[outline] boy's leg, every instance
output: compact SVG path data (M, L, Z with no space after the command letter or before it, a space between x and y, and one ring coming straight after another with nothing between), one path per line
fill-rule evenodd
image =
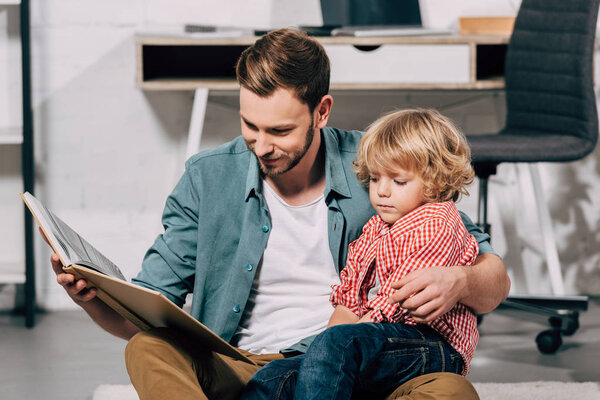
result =
M185 338L166 327L136 334L128 343L125 354L126 364L130 378L141 400L154 399L175 398L183 400L215 398L222 399L237 399L248 381L258 369L273 359L282 358L280 354L258 355L247 354L257 365L237 360L209 351L196 349L197 345L189 342Z
M427 374L410 379L395 390L384 400L480 400L478 395L473 386L466 378L461 375L445 372ZM284 400L293 399L294 390L299 369L303 356L301 355L293 358L282 360L274 360L256 372L246 386L242 400Z
M280 360L275 360L266 365L255 373L246 386L244 393L241 400L282 400L293 399L295 385L298 372L304 355L297 356Z
M364 397L380 397L388 395L402 384L413 378L432 372L460 372L462 368L462 360L459 354L446 343L437 332L426 326L415 326L400 324L387 324L362 323L356 324L335 326L326 330L317 337L307 352L298 376L295 393L296 399L350 399L352 394Z

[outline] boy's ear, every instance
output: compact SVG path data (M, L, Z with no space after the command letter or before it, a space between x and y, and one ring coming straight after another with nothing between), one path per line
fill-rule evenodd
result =
M316 124L315 128L321 129L326 126L330 115L333 104L333 99L331 95L325 95L315 109L316 119Z

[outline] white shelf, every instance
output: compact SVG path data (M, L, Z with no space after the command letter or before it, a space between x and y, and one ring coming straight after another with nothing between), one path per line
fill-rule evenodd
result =
M25 273L18 273L10 274L0 273L0 283L5 284L24 284L26 279Z
M0 127L0 145L7 144L22 144L23 142L22 129L18 127Z
M0 283L4 284L8 283L12 283L19 284L25 283L25 278L24 267L23 262L0 262Z
M8 106L7 100L11 101L19 97L21 101L26 100L30 109L30 94L22 92L27 88L30 92L31 78L29 71L20 75L10 66L20 57L14 57L13 50L17 51L16 44L12 39L13 34L10 22L15 19L20 22L20 44L20 52L24 59L30 59L30 43L23 41L23 35L31 32L29 13L23 14L23 7L29 4L22 0L0 0L0 11L7 11L9 25L0 27L0 34L10 37L9 53L0 62L2 66L0 75L12 75L14 71L18 76L8 77L8 92L5 96L6 88L0 88L3 95L0 104L3 112L1 117L0 132L0 185L2 189L0 193L0 216L2 221L11 221L0 235L0 284L25 284L25 325L32 328L35 322L34 313L34 296L29 294L34 292L32 271L25 271L26 260L33 252L33 243L29 240L23 240L25 227L23 215L23 206L15 194L24 188L23 168L33 168L33 154L32 141L25 141L23 126L17 119L5 118L6 114L13 115L15 110ZM16 86L12 84L21 79L21 97L15 93ZM26 161L28 165L23 167L21 158ZM23 115L29 120L31 115ZM21 147L17 149L12 146Z

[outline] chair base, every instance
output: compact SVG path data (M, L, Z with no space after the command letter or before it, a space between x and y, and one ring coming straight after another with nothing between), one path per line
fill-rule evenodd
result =
M539 175L535 164L530 164L527 169L531 179L530 183L533 189L541 232L543 239L541 254L547 263L552 285L553 296L518 295L511 295L497 308L501 312L509 309L511 315L516 311L526 313L526 319L531 321L534 316L541 317L541 324L548 324L550 328L539 333L536 338L536 342L539 352L546 354L553 354L561 347L563 335L569 336L575 333L579 327L579 312L588 310L588 296L563 296L565 291L554 237L548 209L544 198ZM490 225L487 220L488 180L490 176L496 173L497 164L491 163L475 163L474 167L480 183L479 190L478 224L486 233L490 233ZM479 316L479 323L483 317Z
M530 319L532 315L546 318L541 322L549 325L550 329L541 331L536 337L536 342L538 350L544 354L552 354L556 352L562 344L562 336L571 336L579 329L579 311L587 311L589 298L586 296L540 296L514 295L509 297L496 309L500 312L508 310L511 315L516 311L527 313Z
M554 316L554 313L561 310L582 311L587 311L589 299L589 296L550 296L528 295L517 295L515 294L508 297L503 304L517 308L521 306L530 306L534 308L539 308L548 309Z

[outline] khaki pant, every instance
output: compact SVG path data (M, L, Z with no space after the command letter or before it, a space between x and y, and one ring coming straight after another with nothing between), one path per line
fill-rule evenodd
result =
M254 365L209 351L197 349L197 345L169 329L162 328L136 334L129 342L125 352L126 366L132 382L141 400L164 399L190 400L211 399L219 400L238 399L248 381L257 370L271 361L283 357L281 354L267 354L259 355L243 352L256 364ZM430 400L437 399L454 400L479 400L477 394L470 382L461 376L449 373L432 373L410 380L394 391L386 400Z

